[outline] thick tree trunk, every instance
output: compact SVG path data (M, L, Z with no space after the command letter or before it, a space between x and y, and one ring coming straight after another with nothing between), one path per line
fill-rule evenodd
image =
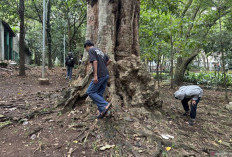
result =
M25 37L24 22L24 0L20 0L19 8L20 24L20 32L19 47L19 58L20 56L19 65L19 74L20 76L24 76L25 74L25 54L24 49L25 51L25 45L24 41Z
M109 66L110 78L106 94L107 100L116 105L128 105L137 106L141 105L150 106L156 106L162 102L157 100L158 92L155 92L155 83L152 77L146 69L146 66L142 64L140 58L138 34L140 5L139 1L129 0L126 1L122 0L96 0L87 6L87 26L86 39L92 40L95 44L95 46L100 48L104 52L108 54L113 62L113 64ZM88 53L85 51L83 60L84 64L81 65L77 78L72 85L67 91L63 99L58 105L63 106L65 110L74 107L77 102L86 98L86 90L91 79L92 68L88 61Z
M47 9L48 7L47 14L47 23L46 25L47 29L46 27L47 37L48 53L48 68L51 69L53 65L52 64L52 54L51 50L52 52L51 45L52 41L51 34L51 26L50 22L51 6L51 0L48 1L48 5Z
M189 64L198 54L198 50L189 57L184 59L184 61L180 56L177 60L176 71L175 69L174 83L177 85L181 85L183 82L185 72Z

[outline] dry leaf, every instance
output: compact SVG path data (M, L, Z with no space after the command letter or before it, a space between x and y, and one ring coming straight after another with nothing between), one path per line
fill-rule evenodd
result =
M99 149L103 151L107 149L113 148L116 146L114 145L106 145L102 147Z
M171 150L171 147L165 147L166 150L169 151Z

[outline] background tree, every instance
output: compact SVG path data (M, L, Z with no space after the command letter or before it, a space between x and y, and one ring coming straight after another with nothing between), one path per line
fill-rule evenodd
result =
M20 58L19 65L19 74L20 76L24 76L25 74L25 51L24 53L25 49L25 42L24 44L25 40L24 42L25 37L24 24L24 0L20 0L19 3L19 9L20 25L20 32L19 47L19 54Z

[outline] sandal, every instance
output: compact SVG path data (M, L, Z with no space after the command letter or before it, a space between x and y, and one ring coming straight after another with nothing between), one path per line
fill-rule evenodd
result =
M110 102L107 109L106 107L103 112L98 115L97 118L100 119L104 117L107 113L108 111L112 106L112 104Z

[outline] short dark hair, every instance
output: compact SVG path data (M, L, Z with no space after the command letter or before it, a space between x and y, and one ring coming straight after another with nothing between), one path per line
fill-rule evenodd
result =
M84 48L86 48L88 46L94 46L93 42L89 41L91 40L86 40L84 44Z

